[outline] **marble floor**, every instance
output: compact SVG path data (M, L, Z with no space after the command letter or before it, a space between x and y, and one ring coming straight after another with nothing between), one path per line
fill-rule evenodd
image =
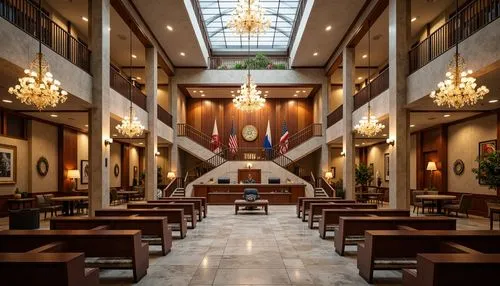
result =
M209 206L208 217L198 224L196 229L188 231L187 237L182 240L174 240L173 251L166 256L159 256L160 247L150 246L150 264L147 275L137 285L256 285L368 285L357 273L355 247L346 249L352 252L342 258L334 252L332 238L325 240L320 239L317 230L311 230L295 216L295 206L270 206L270 214L266 216L262 214L243 214L235 216L231 206ZM133 285L131 270L103 270L101 274L101 283L107 285ZM376 271L376 285L400 285L401 273L397 271ZM488 229L488 219L472 216L468 219L458 218L458 229ZM0 229L5 228L6 220L0 218ZM48 221L42 221L42 228L48 227ZM497 222L494 229L498 228Z

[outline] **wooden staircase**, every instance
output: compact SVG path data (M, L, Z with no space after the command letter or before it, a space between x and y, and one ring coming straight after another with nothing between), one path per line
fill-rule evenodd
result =
M184 197L186 196L185 191L185 189L183 188L176 188L172 193L170 196L171 197Z
M323 188L314 188L314 197L321 198L325 198L329 197Z

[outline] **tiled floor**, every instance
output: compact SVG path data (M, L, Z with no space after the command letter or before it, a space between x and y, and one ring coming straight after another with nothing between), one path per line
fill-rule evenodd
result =
M234 215L232 206L209 206L208 217L198 224L196 230L189 230L186 239L174 241L172 252L165 256L158 256L159 247L152 246L150 253L150 264L147 275L137 285L303 285L368 285L358 274L355 251L342 258L334 252L332 239L326 240L319 239L318 230L311 230L295 216L295 206L270 206L270 214L266 216L260 214ZM101 272L102 284L131 285L131 271L106 270ZM458 219L458 229L488 229L488 219L471 216L471 219ZM375 276L378 285L399 285L401 274L397 271L379 272ZM6 219L0 219L0 229L5 228L7 223ZM43 221L42 227L46 228L49 222ZM494 227L499 228L497 222Z

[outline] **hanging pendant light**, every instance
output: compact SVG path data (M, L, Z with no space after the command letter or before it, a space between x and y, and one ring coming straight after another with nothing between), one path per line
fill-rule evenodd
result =
M475 105L480 100L482 100L485 95L489 93L489 89L483 86L477 88L476 79L470 75L474 72L471 70L466 68L465 61L463 57L459 54L458 49L459 41L458 37L459 27L458 16L459 8L457 0L456 5L455 21L456 25L455 29L456 31L455 36L456 40L455 53L449 65L448 71L446 74L446 80L438 83L438 89L431 92L430 96L436 105L443 106L453 107L457 109L467 105L470 106Z
M18 79L19 84L9 88L8 91L10 94L15 95L18 100L27 105L33 105L40 111L48 107L56 107L58 103L64 103L67 99L68 93L60 87L61 83L56 79L55 79L50 71L49 66L42 53L42 26L41 22L42 18L41 9L41 1L39 1L38 11L40 22L39 32L38 53L31 63L29 69L25 69L24 72L25 76Z
M377 118L371 114L371 108L370 104L371 100L371 86L370 79L371 75L370 64L371 56L370 51L371 53L370 46L370 31L371 29L370 22L368 22L369 27L368 34L368 67L367 86L369 98L368 105L368 112L367 116L364 116L354 128L357 133L363 136L372 137L376 135L381 132L386 126L380 123L379 123Z
M238 95L233 99L233 103L237 109L244 111L250 112L259 110L265 106L265 98L261 97L261 91L257 89L257 85L252 81L250 67L250 39L252 33L261 33L266 31L270 26L270 20L264 16L264 10L260 6L258 0L240 0L231 18L228 23L228 27L232 28L236 33L243 34L248 33L248 48L247 75L246 80L238 91Z
M124 117L120 124L115 127L120 134L130 138L140 136L143 134L145 128L138 119L135 115L133 108L132 96L133 96L132 90L135 86L135 81L133 80L129 88L129 98L130 104L129 111L129 115ZM130 28L130 36L129 34L130 42L130 51L129 55L130 57L129 78L132 79L132 32Z

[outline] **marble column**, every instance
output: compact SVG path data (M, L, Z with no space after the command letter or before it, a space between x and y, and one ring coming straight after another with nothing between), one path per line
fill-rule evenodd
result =
M324 81L323 81L320 93L321 99L321 103L319 113L320 111L320 118L322 125L321 131L322 137L324 141L322 142L321 149L320 167L319 169L321 173L318 175L323 177L328 170L329 164L329 154L328 145L326 141L327 118L328 114L328 100L330 89L330 84L329 77L325 77Z
M110 138L110 114L109 107L110 85L110 33L108 28L110 27L110 0L93 0L89 2L90 21L89 23L91 55L92 93L92 107L89 114L89 157L90 169L89 192L89 214L92 215L95 210L101 208L109 206L109 165L110 145L105 145L105 139Z
M353 131L352 115L354 103L354 96L353 98L354 88L355 66L354 67L355 57L355 53L354 48L345 48L343 51L343 59L342 63L343 67L342 71L343 79L343 126L344 128L342 144L345 158L344 160L343 177L343 185L346 192L346 199L354 199L355 197L354 193L355 189L355 177L354 173L355 167L355 155Z
M388 9L389 13L389 137L395 140L395 144L390 148L389 169L389 204L391 208L409 208L409 175L410 171L409 158L410 143L409 136L409 113L405 108L407 100L407 86L408 66L409 64L408 57L410 30L410 14L411 0L390 0Z
M176 176L180 176L181 167L180 166L179 153L178 146L176 138L177 138L177 123L180 123L179 117L180 107L179 100L179 96L183 96L179 92L175 77L169 77L169 91L171 103L171 108L173 135L174 140L172 145L170 148L170 171L174 172Z
M158 150L157 141L157 98L158 68L157 51L155 47L148 47L146 50L146 54L145 73L147 102L148 120L148 127L149 131L146 135L146 184L145 195L147 200L152 200L157 198L157 168L156 153Z

